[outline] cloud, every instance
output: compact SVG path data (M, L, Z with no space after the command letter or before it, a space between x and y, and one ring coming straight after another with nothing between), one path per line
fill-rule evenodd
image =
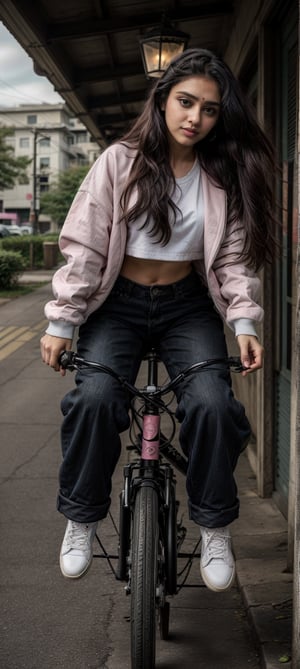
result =
M46 78L35 74L32 60L25 51L0 21L0 106L7 107L17 106L21 104L57 103L62 102L62 98L55 91L53 86Z

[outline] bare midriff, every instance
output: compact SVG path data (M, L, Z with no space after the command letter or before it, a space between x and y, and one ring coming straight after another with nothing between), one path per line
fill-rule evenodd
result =
M126 255L122 266L120 274L126 278L137 283L150 286L155 285L165 285L174 283L184 278L190 274L192 270L192 263L188 261L167 261L144 259L134 257Z

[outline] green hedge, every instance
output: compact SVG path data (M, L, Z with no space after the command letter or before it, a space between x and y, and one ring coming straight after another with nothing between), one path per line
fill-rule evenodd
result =
M48 241L58 241L58 234L52 233L53 234L41 235L27 235L6 237L1 240L1 247L6 251L13 251L19 253L26 263L26 267L31 269L43 267L44 262L43 259L43 242Z
M16 285L18 281L19 274L25 270L26 264L25 260L19 252L0 250L0 289L5 290L9 289Z

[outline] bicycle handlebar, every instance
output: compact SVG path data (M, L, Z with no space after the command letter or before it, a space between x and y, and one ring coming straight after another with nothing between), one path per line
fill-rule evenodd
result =
M132 394L141 397L145 397L148 391L139 389L130 383L123 377L119 375L111 368L101 363L87 360L81 357L77 353L70 351L63 351L59 357L59 365L64 369L71 371L83 369L93 369L108 374L114 378ZM204 371L208 368L214 365L224 365L233 372L239 373L245 370L239 357L230 357L210 359L198 362L186 368L166 384L151 391L152 396L158 395L162 396L173 390L177 384L191 374L200 371Z

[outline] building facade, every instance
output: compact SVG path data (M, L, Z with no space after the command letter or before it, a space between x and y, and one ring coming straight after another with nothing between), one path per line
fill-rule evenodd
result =
M262 286L262 299L265 315L259 334L265 350L264 369L246 380L234 377L235 390L245 405L252 424L253 437L247 451L257 482L258 493L263 497L272 497L287 520L288 538L287 571L294 572L293 627L293 669L300 668L300 430L300 339L299 194L299 4L297 0L254 0L250 4L245 0L238 3L234 22L229 36L225 59L239 78L256 106L258 119L271 138L276 149L278 168L274 178L278 223L277 236L280 247L277 258L261 272ZM227 340L234 347L230 333Z
M293 493L290 476L295 446L295 399L297 394L296 375L296 356L295 338L297 290L298 204L297 186L298 104L298 81L299 73L298 50L298 2L294 0L283 2L256 2L242 3L228 45L226 60L238 76L256 106L258 118L271 138L276 148L278 171L274 178L279 224L277 234L281 249L277 259L262 272L263 300L265 319L260 334L264 344L266 363L263 372L250 378L246 386L240 378L237 383L238 392L245 404L253 426L253 440L249 449L249 457L257 477L258 491L263 496L272 494L287 519L293 508L290 497Z
M10 127L13 131L12 135L7 138L7 142L12 146L16 157L24 156L32 160L27 170L27 183L16 183L13 188L0 191L0 211L17 213L21 222L29 222L36 213L41 232L50 228L55 228L55 222L45 215L39 215L39 206L40 194L48 190L51 184L55 183L59 174L75 165L91 164L98 157L100 150L98 144L92 142L88 132L81 122L74 118L65 103L54 104L25 105L9 108L0 108L0 126Z

